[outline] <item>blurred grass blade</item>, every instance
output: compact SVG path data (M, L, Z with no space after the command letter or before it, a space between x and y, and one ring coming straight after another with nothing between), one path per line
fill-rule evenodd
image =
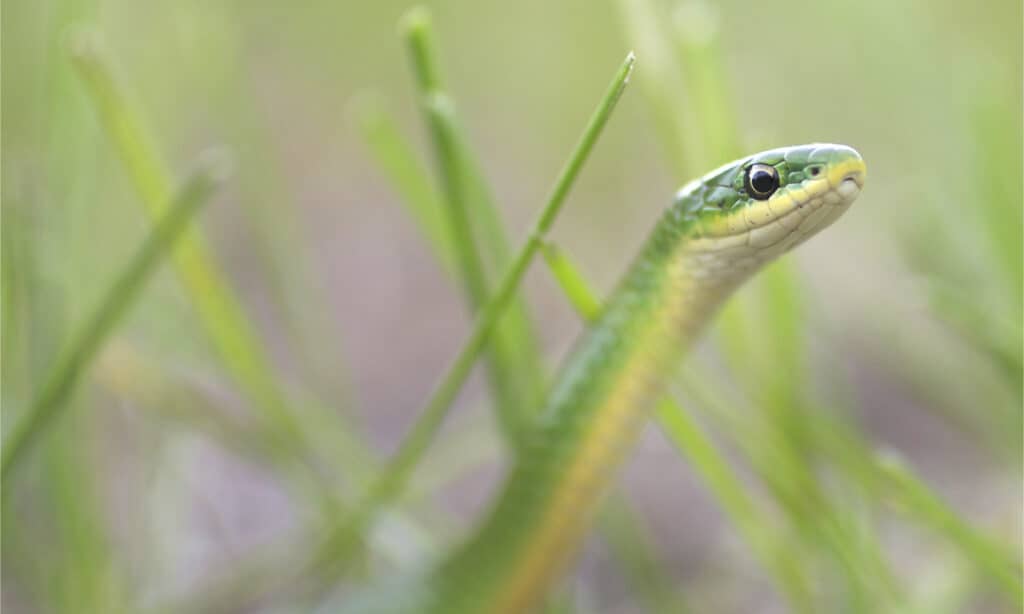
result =
M991 356L994 365L1011 384L1014 390L1020 391L1024 385L1024 346L1022 334L1024 324L1019 320L1008 319L1004 315L1012 310L1001 308L994 308L974 294L964 292L962 286L936 276L927 283L930 305L945 321L948 325L968 343ZM998 414L1010 414L999 417L1013 428L1012 423L1015 417L1018 422L1021 416L1019 408L1008 408L1009 412L993 407ZM1013 432L1019 432L1020 428L1015 428Z
M661 145L673 172L685 176L698 172L699 157L694 155L698 144L691 133L687 107L684 103L685 91L680 77L682 73L677 61L674 46L661 27L665 21L649 0L619 0L620 15L627 34L627 39L636 45L639 55L644 58L644 74L639 78L641 91L650 108L650 115L655 125L655 132L661 139Z
M442 197L438 194L427 173L418 160L412 147L400 132L392 117L381 109L381 101L375 99L371 100L364 95L356 100L353 107L356 122L376 162L399 195L407 210L427 240L444 269L451 275L457 275L456 257L444 216Z
M244 389L275 424L293 432L296 427L285 413L279 391L275 389L268 359L237 299L222 275L202 235L196 229L189 229L174 251L175 264L208 334L228 367ZM151 216L161 215L170 187L170 173L142 118L114 76L112 67L95 32L77 31L72 41L73 58L92 95L101 118L117 151Z
M618 561L631 589L637 596L645 611L657 614L683 614L690 611L678 590L668 570L655 556L650 536L626 498L617 493L612 493L601 508L598 519L601 535Z
M883 547L870 520L857 521L848 503L829 491L816 470L814 427L825 415L808 400L806 341L807 318L803 307L801 283L790 258L782 258L766 268L724 311L720 328L723 354L743 383L748 397L755 402L751 410L763 427L756 433L746 432L737 438L745 453L786 513L786 517L796 535L815 551L824 555L839 570L835 577L842 582L849 600L863 609L877 609L903 600L899 584L882 554ZM767 320L772 326L760 325Z
M355 112L363 136L376 161L402 197L406 207L446 272L457 280L460 274L454 247L444 216L443 198L437 194L425 169L417 159L410 144L398 130L393 119L381 110L379 106L364 99L357 100ZM510 397L505 406L515 410L502 412L508 419L504 423L506 433L523 428L520 422L530 421L529 413L537 408L542 400L543 368L537 340L523 300L518 294L501 320L494 340L488 347L493 352L499 352L498 360L507 365L506 375L511 381ZM488 198L475 197L473 201L483 204L470 210L480 212L480 223L474 225L474 231L483 230L478 243L493 262L488 265L501 267L507 265L507 256L501 247L505 240L495 208ZM483 187L475 187L474 194L483 191ZM470 183L480 183L481 179Z
M702 168L714 168L742 155L741 143L729 88L726 79L730 73L725 69L718 43L718 17L713 7L703 0L687 0L677 6L672 16L674 36L687 86L688 104L699 121L693 130L700 134L703 145Z
M414 424L376 481L368 490L352 517L337 528L324 545L323 551L316 557L316 565L327 566L344 563L378 510L390 503L404 490L406 482L433 440L455 398L469 374L475 361L494 330L495 324L506 308L564 203L570 189L598 139L627 84L636 58L631 52L624 61L587 125L581 138L571 154L533 228L494 295L483 308L475 321L470 335Z
M49 375L39 394L20 418L4 441L0 477L6 486L8 476L33 442L48 426L64 406L81 372L86 368L126 311L132 306L162 257L180 237L199 208L207 202L215 186L222 180L225 170L222 160L207 160L190 178L166 208L166 212L124 270L105 293L97 308L70 342Z
M1001 74L989 80L980 93L971 99L970 119L974 144L973 168L977 186L986 206L972 208L973 214L979 216L984 240L975 245L991 255L992 267L1003 282L1002 295L1016 307L1016 312L1020 314L1024 293L1024 255L1022 251L1021 232L1024 216L1021 205L1022 186L1019 177L1023 156L1021 146L1022 121L1019 107L1012 102L1019 90L1008 75Z
M796 411L805 383L806 364L804 331L806 322L800 298L803 294L797 272L790 257L784 257L770 265L755 279L751 280L741 293L727 304L720 316L718 330L721 350L730 367L740 375L740 379L752 397L786 425L798 430L802 416ZM762 326L765 321L771 322L772 326Z
M554 277L561 291L569 301L571 305L584 321L589 322L597 318L601 308L601 303L593 290L576 265L556 243L548 241L543 244L542 253L549 270Z
M96 358L92 379L99 386L136 407L145 408L163 429L184 428L191 432L201 434L226 450L255 464L273 465L282 462L279 450L265 440L263 434L250 420L234 415L216 402L209 393L187 378L167 372L159 363L130 343L114 338Z
M24 205L16 198L5 192L0 213L0 280L0 297L2 301L0 317L0 404L5 404L9 398L14 400L30 379L31 352L27 340L31 322L29 306L29 283L34 267L29 240L32 228ZM21 357L19 361L14 361L9 358L16 355Z
M48 611L75 614L82 612L107 612L113 614L130 612L129 576L122 561L117 558L104 513L103 476L89 460L97 445L104 441L93 436L96 429L102 427L93 414L74 409L48 429L45 445L41 446L42 474L35 487L46 493L46 502L62 513L55 515L55 530L49 538L55 540L58 548L48 563L50 579L47 595L53 609ZM68 404L79 403L78 399L69 399Z
M1018 603L1022 600L1021 563L1011 549L999 546L966 522L917 476L902 458L894 452L876 452L860 440L856 430L833 419L822 419L813 425L817 442L847 473L863 486L871 491L878 501L887 502L912 522L930 528L950 541L958 549L958 553L988 577L995 580L1009 597Z
M980 535L912 474L900 459L892 455L880 455L876 460L875 466L880 473L890 481L891 492L897 493L895 498L916 521L926 523L952 541L968 558L988 575L1016 605L1019 610L1024 608L1024 585L1021 580L1022 574L1021 562L1012 558L1011 552L1018 551L1015 547L998 547Z
M468 215L466 192L461 165L462 150L457 145L454 110L451 100L443 94L434 94L423 104L432 127L432 133L446 194L445 207L457 258L458 278L462 284L472 311L478 314L491 292ZM508 362L500 322L495 325L493 341L485 346L486 372L490 386L494 393L497 415L502 434L512 449L518 448L525 423L524 408L528 403L517 398L514 379L517 366Z
M406 12L401 22L401 31L408 49L419 90L421 105L430 133L443 192L448 233L454 253L458 276L473 312L479 312L491 294L491 284L487 272L488 260L492 266L503 267L508 265L508 242L493 201L470 151L462 137L453 101L444 91L432 38L429 14L422 6ZM486 348L488 380L495 396L497 416L504 436L515 450L521 442L522 433L529 423L531 413L541 402L543 376L538 342L522 301L514 296L507 312L498 320L492 342Z
M287 406L285 393L278 387L267 349L254 330L237 297L219 268L201 233L194 227L186 230L173 255L178 274L198 314L207 335L232 377L260 414L266 429L275 442L302 462L307 462L308 437ZM131 98L114 76L112 63L106 55L96 32L80 29L72 38L71 50L75 64L87 85L103 124L151 216L156 217L163 212L170 185L170 173ZM303 484L313 496L318 498L330 508L337 504L326 487Z

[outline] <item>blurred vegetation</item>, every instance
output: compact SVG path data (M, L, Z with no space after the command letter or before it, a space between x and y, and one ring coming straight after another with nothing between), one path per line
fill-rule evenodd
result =
M1010 612L1021 609L1022 301L1022 19L1020 3L861 2L812 4L634 0L498 5L453 1L410 11L406 3L45 1L4 5L2 189L3 606L13 612L262 611L329 610L366 579L410 568L453 545L484 506L553 369L679 184L746 151L810 141L843 142L860 149L870 167L866 192L839 224L757 278L732 301L673 386L607 504L581 564L551 599L550 611ZM172 191L212 144L230 150L235 173L173 249L173 265L147 278L166 241ZM638 57L630 86L589 158L571 153L616 66L631 48ZM462 379L444 380L432 411L419 413L452 358L482 350L482 378L472 378L441 427ZM16 457L10 441L39 407L58 407ZM529 223L574 184L550 235ZM545 265L510 275L541 248ZM568 157L580 176L557 174Z

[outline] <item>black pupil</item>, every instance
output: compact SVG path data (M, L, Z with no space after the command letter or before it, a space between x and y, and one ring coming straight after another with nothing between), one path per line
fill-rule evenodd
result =
M775 187L775 178L773 174L766 170L760 169L756 169L752 174L750 178L750 185L757 193L762 194L771 192Z

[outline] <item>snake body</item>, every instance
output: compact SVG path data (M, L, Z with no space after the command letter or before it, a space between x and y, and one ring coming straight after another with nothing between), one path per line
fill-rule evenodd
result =
M588 520L643 425L649 409L683 355L724 300L759 268L832 223L848 208L862 188L866 169L858 152L841 145L815 144L769 150L725 165L683 187L655 227L643 249L596 322L584 334L557 377L527 443L485 519L468 540L426 574L388 592L360 600L360 611L505 614L524 612L537 605L572 558L587 530Z

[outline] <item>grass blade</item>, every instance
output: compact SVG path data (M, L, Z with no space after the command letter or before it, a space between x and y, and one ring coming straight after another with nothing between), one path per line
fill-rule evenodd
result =
M268 350L258 335L198 229L188 228L172 253L177 272L199 317L206 334L230 375L259 414L269 439L297 460L296 469L308 463L311 437L290 411L284 390L278 386ZM170 172L129 94L115 78L113 67L96 34L90 31L79 31L72 39L72 57L93 99L98 113L119 156L152 218L158 217L164 210L169 196ZM329 514L337 512L340 505L320 472L312 471L292 475L311 498L319 499Z
M488 267L499 270L510 263L508 241L488 187L461 132L453 101L444 91L433 42L429 13L421 6L407 12L401 23L401 31L408 49L421 100L421 105L430 133L443 192L448 233L459 278L473 312L479 312L491 294L491 282L487 273ZM486 348L487 377L495 397L497 416L505 439L516 449L530 420L530 414L542 399L543 371L538 341L522 301L514 295L506 312L498 321L491 342Z
M573 183L606 124L627 84L636 59L631 52L620 67L558 179L528 238L493 296L480 312L469 337L400 446L360 503L352 517L338 528L325 544L322 552L316 559L318 565L329 566L346 560L358 540L377 512L404 490L406 482L434 438L447 412L512 296L560 210Z
M680 595L672 577L656 557L651 539L636 512L621 493L613 493L603 505L598 517L599 527L603 538L616 558L625 577L647 612L669 614L684 614L690 610Z
M222 163L208 161L196 171L166 208L166 212L124 270L104 295L99 305L72 340L53 368L39 394L19 419L4 442L0 467L0 477L6 485L8 477L34 440L44 431L64 406L80 374L89 364L127 310L132 306L162 257L180 237L199 208L206 203L225 171Z
M409 214L425 237L444 270L454 276L457 268L454 247L443 217L443 201L417 157L412 147L402 135L391 116L380 109L380 101L361 97L354 103L355 120L374 159L388 180L398 193Z
M676 60L674 47L661 27L663 19L648 0L618 0L619 11L629 40L636 41L638 51L645 63L645 74L640 80L641 91L649 106L656 133L660 138L662 148L673 171L688 176L700 170L693 154L698 143L693 139L690 130L691 126L686 105L681 104L685 97L685 91L680 77L682 73Z
M689 103L695 117L699 118L695 128L702 137L703 147L702 167L713 168L741 155L742 143L739 135L730 92L726 79L729 74L724 65L718 45L718 22L712 7L702 0L688 0L677 7L672 16L672 23L681 66L688 87Z
M268 357L235 295L220 271L202 235L195 229L187 229L173 255L177 269L209 337L235 379L263 412L266 419L277 428L294 434L298 428L284 407L283 396L273 383L274 379ZM78 32L72 42L73 59L93 98L100 116L117 151L151 216L155 218L163 212L170 191L171 175L142 118L114 76L111 64L94 32Z
M378 165L400 194L407 210L426 239L435 256L449 275L458 279L459 271L454 247L444 216L443 198L436 192L426 170L416 157L411 146L398 130L392 118L363 99L357 108L357 120L366 142ZM509 399L505 406L515 411L503 411L500 415L508 417L503 423L505 434L514 435L530 418L529 413L540 405L544 377L538 343L523 300L517 294L501 321L493 341L488 347L504 366L503 374L512 384L504 386ZM505 239L497 213L488 197L473 197L481 206L473 207L470 212L480 211L480 223L474 225L474 231L479 230L480 239L478 243L485 252L482 256L499 267L507 265L508 256L503 248ZM474 187L474 194L484 189ZM481 183L482 179L470 183Z
M981 536L927 487L917 479L899 459L890 455L878 458L876 468L890 483L891 492L898 493L897 500L919 521L923 521L948 538L1002 590L1014 603L1018 609L1024 608L1024 585L1021 580L1021 563L1006 555L1016 548L1000 548Z

